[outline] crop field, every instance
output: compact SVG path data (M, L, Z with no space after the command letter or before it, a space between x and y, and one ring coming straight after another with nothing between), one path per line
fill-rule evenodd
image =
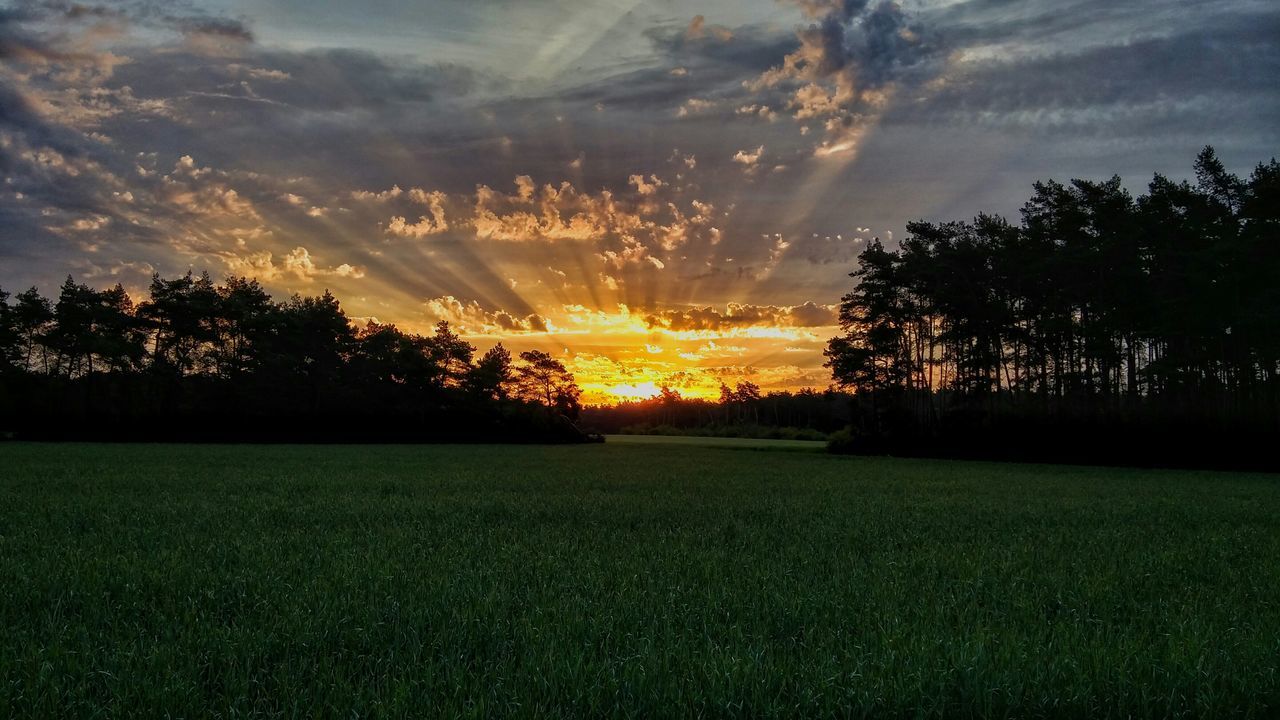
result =
M221 446L0 444L0 717L804 716L887 717L1274 717L1280 713L1280 479L1275 476L839 457L766 443L636 441L583 446Z

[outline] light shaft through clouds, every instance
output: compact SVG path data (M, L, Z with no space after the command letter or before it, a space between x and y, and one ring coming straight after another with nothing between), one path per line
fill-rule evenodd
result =
M567 0L384 2L362 10L339 2L75 3L50 1L0 3L0 285L51 290L69 273L94 286L120 283L139 299L153 272L252 275L279 296L333 290L350 316L422 331L446 319L482 348L493 343L552 351L577 374L590 402L653 394L664 383L688 395L715 395L721 381L752 380L766 390L827 386L821 353L858 252L870 238L900 239L907 221L971 216L982 209L1011 215L1035 179L1120 175L1139 191L1154 170L1184 178L1186 158L1211 143L1232 169L1275 154L1280 136L1280 8L1257 1L880 2L861 0L571 2Z

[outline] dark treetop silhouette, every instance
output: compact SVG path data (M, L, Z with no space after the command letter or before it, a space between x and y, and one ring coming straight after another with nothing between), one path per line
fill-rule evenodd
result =
M759 387L747 380L732 386L722 385L719 401L682 397L678 391L664 386L656 396L642 400L621 402L608 407L588 407L583 411L582 422L585 427L615 433L718 436L781 439L825 440L828 434L845 426L851 421L849 412L853 398L850 394L829 388L822 391L808 388L793 392L782 391L762 394Z
M515 441L575 441L585 438L572 423L579 411L577 386L562 364L540 352L524 353L517 364L500 344L474 361L475 349L442 322L429 337L372 322L356 330L331 294L274 302L255 280L232 277L219 286L206 275L188 274L176 279L153 278L149 299L135 306L121 286L99 292L68 277L54 304L32 289L12 298L0 290L0 429L24 438L361 441L498 440Z
M837 445L848 450L1069 460L1277 467L1273 451L1280 427L1280 164L1260 164L1246 181L1226 172L1210 147L1197 157L1195 185L1155 175L1146 194L1133 199L1116 177L1104 182L1037 183L1017 226L998 216L980 215L971 222L910 223L909 236L895 251L873 241L860 256L856 288L842 299L840 318L845 334L831 340L826 353L835 381L861 398L855 424Z
M719 403L684 399L666 387L660 397L591 411L589 423L604 430L690 431L751 435L824 433L849 423L831 444L839 451L1076 461L1276 467L1270 449L1280 432L1280 164L1260 164L1246 181L1226 172L1210 147L1197 157L1195 185L1156 176L1145 195L1133 199L1119 180L1037 183L1018 225L985 213L971 222L909 223L909 237L893 250L875 240L860 254L856 288L842 299L840 318L844 334L831 340L825 355L839 391L768 394L748 382L724 389ZM21 436L168 439L428 440L450 439L576 440L580 392L566 367L545 352L524 352L518 365L500 344L475 360L475 349L443 323L427 338L374 322L355 330L331 294L274 302L254 280L232 277L217 286L206 274L153 279L148 300L136 306L120 286L100 292L67 278L54 304L32 289L13 297L0 290L0 428Z

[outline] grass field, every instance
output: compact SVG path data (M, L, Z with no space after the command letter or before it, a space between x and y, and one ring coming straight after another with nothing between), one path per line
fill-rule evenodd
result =
M640 442L570 447L454 446L121 446L0 444L0 717L523 716L1275 717L1280 705L1280 477L860 458L762 450L763 445Z

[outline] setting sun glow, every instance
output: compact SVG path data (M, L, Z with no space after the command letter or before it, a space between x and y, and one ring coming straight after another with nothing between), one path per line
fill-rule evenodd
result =
M95 288L121 284L135 302L146 298L153 273L255 277L275 298L333 293L354 323L377 321L422 334L443 320L482 352L493 346L548 352L575 374L588 404L650 396L663 386L692 397L717 397L720 385L748 380L767 392L830 385L823 344L837 333L836 309L860 253L877 237L893 248L910 220L957 216L978 207L1006 212L1044 167L1074 177L1140 176L1162 158L1186 156L1187 132L1126 127L1131 112L1116 103L1125 82L1146 109L1162 92L1146 78L1118 78L1098 91L1096 66L1086 63L1062 79L1064 96L1047 95L1045 57L1059 57L1061 35L1005 43L972 31L1002 3L875 3L822 0L709 0L692 8L680 3L547 3L417 3L384 25L359 4L325 3L302 10L218 0L155 13L142 4L19 3L23 11L0 15L0 210L5 288L54 288L69 274ZM1232 152L1251 157L1274 150L1274 124L1243 116ZM1273 91L1265 60L1232 64L1232 98ZM1194 128L1215 126L1221 101L1202 99L1173 113ZM1123 147L1044 143L1041 133L1069 128L1083 137L1112 137ZM1092 23L1060 30L1098 48ZM1140 48L1121 41L1109 50L1128 57ZM1147 67L1137 56L1107 69ZM933 28L970 28L949 37Z
M633 385L621 384L615 385L606 389L607 394L615 398L623 400L637 400L649 398L659 394L660 388L652 382L645 382Z

